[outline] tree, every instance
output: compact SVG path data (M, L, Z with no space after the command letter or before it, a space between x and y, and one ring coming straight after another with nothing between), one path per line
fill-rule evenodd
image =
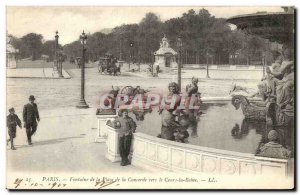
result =
M213 62L219 64L229 63L229 56L239 51L244 54L249 55L249 59L253 56L259 56L260 52L266 50L262 41L257 38L246 39L243 33L236 30L232 30L224 18L216 18L209 13L207 9L200 9L197 13L194 9L189 10L180 17L170 19L164 22L160 20L159 16L153 13L147 13L138 24L125 24L115 27L110 33L106 34L98 32L88 36L87 47L87 57L93 61L97 60L107 52L111 53L116 57L122 57L122 59L127 61L136 60L140 62L151 62L153 52L159 49L159 42L165 33L173 49L178 50L176 43L179 35L183 41L183 46L185 63L206 63L206 54L208 50L213 57ZM68 57L76 58L75 57L81 56L81 44L78 40L64 46L64 50ZM241 59L246 62L246 58Z
M75 41L69 44L67 44L63 46L63 50L65 54L69 60L75 59L77 57L82 57L82 46L79 40L78 40L76 41Z
M42 42L43 36L40 34L33 33L29 33L21 38L22 43L20 49L22 53L23 57L31 57L32 60L37 60L41 55L42 47L43 43Z
M137 32L137 47L139 52L137 54L140 60L144 62L150 62L151 60L151 55L150 57L151 51L156 51L159 47L159 41L162 37L163 35L163 31L162 26L163 24L160 19L156 14L150 12L145 15L145 16L141 21L139 24Z
M8 35L10 38L10 43L14 48L19 49L20 49L21 45L22 44L20 39L12 35Z
M122 41L122 48L123 58L127 61L129 61L131 55L135 56L137 53L138 49L137 44L138 46L139 39L137 36L137 32L139 27L138 24L129 24L125 25L125 24L120 26L113 29L113 31L110 35L109 48L111 51L115 56L119 56L120 50L121 50L120 45L120 41ZM133 47L129 47L131 43L133 43Z
M44 42L42 46L42 54L48 55L49 56L49 60L52 61L54 60L55 48L55 44L56 44L55 40L50 40L45 42ZM62 48L62 47L59 43L58 48Z
M88 35L87 46L87 53L89 57L92 61L94 61L98 60L100 56L104 56L108 49L108 44L107 46L106 39L107 39L109 35L103 34L105 33L97 32L93 34L89 36Z

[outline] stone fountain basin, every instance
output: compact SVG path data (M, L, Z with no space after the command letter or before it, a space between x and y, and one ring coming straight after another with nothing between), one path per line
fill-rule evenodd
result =
M286 177L288 177L293 166L291 161L284 159L279 159L260 157L247 153L236 152L188 144L181 143L158 138L142 133L135 133L132 148L132 165L144 168L152 171L165 170L183 173L199 173L215 175L222 175L243 176L247 175L258 176L270 176L270 174Z
M240 137L234 138L231 133L231 129L227 129L237 121L242 121L243 117L241 110L235 110L230 103L231 97L226 97L222 98L202 98L204 104L212 104L211 108L206 108L206 113L200 121L198 128L198 137L190 138L190 143L183 143L162 139L155 136L160 132L161 121L158 120L160 117L156 111L146 115L144 121L138 121L138 128L134 136L132 147L132 165L155 171L159 170L163 170L187 173L200 173L222 175L231 175L235 176L246 175L269 176L273 174L286 177L292 175L293 163L293 159L282 159L259 157L254 155L262 136L256 129L252 129L248 127L248 134L244 135L242 131ZM107 152L106 157L114 162L120 161L118 141L119 137L118 130L106 125L107 135ZM211 113L220 114L215 116L215 121L211 121L215 126L207 124L205 117L210 116ZM230 121L230 123L223 123L227 118L232 118L236 121ZM223 109L230 111L225 114ZM253 99L250 101L259 101L259 99ZM234 111L238 112L234 114L229 113ZM211 136L206 138L203 134ZM201 123L208 126L203 127ZM156 117L157 121L153 120ZM215 141L210 140L215 138Z

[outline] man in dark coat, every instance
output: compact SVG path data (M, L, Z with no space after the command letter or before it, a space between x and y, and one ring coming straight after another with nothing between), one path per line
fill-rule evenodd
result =
M11 141L11 148L12 150L16 150L14 146L14 144L13 140L16 136L16 126L19 126L21 129L22 123L21 125L21 120L19 118L15 113L15 112L14 108L10 108L9 111L10 114L7 117L7 123L9 138L7 141L7 146L9 141L10 143Z
M128 116L128 110L124 109L122 110L120 110L119 117L117 120L117 121L119 124L119 135L120 133L119 147L120 155L122 159L121 164L121 166L125 166L130 164L128 157L130 153L131 143L133 135L136 129L136 124L132 118Z
M31 137L36 131L37 129L37 121L40 121L39 113L38 110L37 105L38 104L34 103L35 97L32 95L30 95L29 99L29 103L24 106L23 111L23 115L24 127L26 128L26 132L28 141L29 146L30 145L32 144Z

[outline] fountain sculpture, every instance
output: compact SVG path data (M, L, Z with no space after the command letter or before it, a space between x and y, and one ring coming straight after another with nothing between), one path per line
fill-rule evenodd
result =
M186 85L186 98L183 98L183 94L180 94L178 84L172 81L169 85L169 93L166 99L170 99L172 98L176 100L173 107L170 105L173 104L165 99L164 102L164 108L160 108L160 112L162 116L162 121L161 134L158 135L158 137L165 139L186 143L189 141L187 139L189 136L188 130L190 130L193 137L197 136L197 130L198 118L200 114L199 109L190 109L190 103L196 106L200 106L201 102L200 95L197 84L199 79L192 77L192 84ZM183 101L184 107L180 107L181 101Z
M237 16L227 19L228 22L236 25L238 29L242 30L248 34L254 35L282 44L281 56L279 56L277 62L266 68L266 77L262 79L261 83L258 85L260 93L262 97L262 103L265 103L265 111L259 106L249 104L246 97L233 97L233 102L242 104L243 111L246 118L255 118L264 119L272 126L292 126L294 122L294 12L293 8L285 9L286 12L270 13L261 13Z
M276 57L276 62L266 68L266 75L258 85L258 93L262 99L260 106L250 103L245 96L233 96L232 101L233 105L238 106L242 103L242 109L246 119L266 120L266 129L265 134L268 133L267 139L262 138L262 142L256 153L257 156L262 156L274 158L288 158L292 157L294 142L293 138L294 130L294 90L294 32L294 10L292 7L286 8L285 6L285 12L273 13L260 13L233 17L228 19L227 21L236 25L238 29L243 30L246 34L255 35L283 45L279 56L273 56ZM283 139L278 139L279 135L282 135Z

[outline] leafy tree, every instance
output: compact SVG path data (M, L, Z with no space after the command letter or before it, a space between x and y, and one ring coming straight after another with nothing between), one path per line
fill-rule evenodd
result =
M32 60L36 60L40 58L42 49L43 42L42 44L43 35L34 33L29 33L21 38L21 42L22 42L20 46L21 54L21 56L26 57L31 57Z
M140 60L141 61L145 62L149 62L151 59L151 51L156 51L159 47L159 40L162 38L163 34L163 30L162 28L163 24L158 16L153 13L149 12L151 13L147 13L145 17L143 18L139 24L137 32L137 44L138 52L137 54Z
M226 20L221 18L216 18L210 14L208 10L202 9L197 12L192 9L189 10L180 17L170 19L164 22L160 20L159 16L151 12L146 14L139 24L125 24L115 27L108 35L101 32L97 32L88 36L87 47L87 54L88 58L94 61L108 52L119 58L127 61L152 62L153 52L159 49L159 43L164 34L166 34L172 48L178 50L176 44L178 36L181 36L183 43L183 55L184 63L206 63L206 56L208 51L213 63L220 64L229 63L229 56L236 53L238 51L242 51L244 61L249 63L251 56L257 56L266 49L262 43L257 37L253 38L247 38L244 33L236 30L232 30ZM79 40L64 46L64 50L68 57L73 57L81 56L81 48Z
M49 60L52 61L54 60L55 48L55 44L56 44L55 40L50 40L45 42L44 42L42 46L42 54L48 55L49 56ZM58 48L62 48L62 47L59 43Z

